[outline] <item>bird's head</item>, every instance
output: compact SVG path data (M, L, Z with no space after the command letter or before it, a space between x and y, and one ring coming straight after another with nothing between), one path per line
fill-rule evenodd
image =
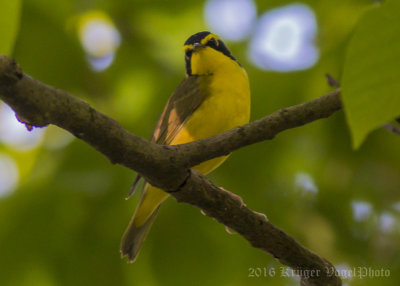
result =
M212 74L222 69L228 65L240 65L219 37L216 35L207 31L194 34L187 39L184 45L186 68L186 76L197 75Z

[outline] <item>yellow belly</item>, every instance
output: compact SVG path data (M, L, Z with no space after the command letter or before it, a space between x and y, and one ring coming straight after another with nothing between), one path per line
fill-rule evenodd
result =
M248 80L246 72L241 68L238 67L234 72L224 72L213 74L213 80L210 87L211 94L201 105L188 120L172 141L170 145L178 145L213 136L248 122L250 115L250 93ZM134 221L136 226L142 225L158 206L168 197L167 193L148 184L146 184L140 204L136 211ZM223 156L201 163L193 168L204 174L208 174L216 168L226 160L228 156Z

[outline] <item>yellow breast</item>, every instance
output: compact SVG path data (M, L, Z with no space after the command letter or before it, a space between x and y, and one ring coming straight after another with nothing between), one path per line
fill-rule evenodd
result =
M181 144L212 136L244 124L248 122L250 117L250 92L247 74L243 68L235 61L210 48L206 48L192 55L192 70L193 74L205 74L212 75L212 79L208 88L210 94L207 98L186 122L182 128L171 142L171 145ZM146 183L144 195L140 205L136 212L134 222L135 226L141 226L161 203L168 197L168 194ZM201 163L193 168L203 174L207 174L219 166L228 156L223 156Z
M198 53L192 55L192 72L195 74L212 74L212 79L209 86L210 94L208 97L187 121L184 126L171 143L173 145L186 143L215 135L244 124L248 122L250 117L250 91L248 77L245 71L238 63L231 59L212 49L204 49ZM227 156L207 161L194 168L204 174L208 173L220 165L226 158Z

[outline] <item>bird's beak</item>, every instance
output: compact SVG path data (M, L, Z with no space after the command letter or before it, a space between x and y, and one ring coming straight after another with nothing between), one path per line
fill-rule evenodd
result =
M194 50L195 51L205 48L205 46L199 43L195 43L193 44Z

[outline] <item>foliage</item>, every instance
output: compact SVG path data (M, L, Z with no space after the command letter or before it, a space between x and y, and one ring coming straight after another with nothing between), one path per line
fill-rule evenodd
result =
M11 54L13 47L17 34L19 22L21 1L19 0L12 1L8 1L2 0L0 3L0 33L1 37L0 46L0 53L7 55Z
M353 135L353 145L358 148L368 133L399 116L400 97L398 90L400 90L400 66L400 40L399 36L400 22L398 15L400 5L399 1L388 1L390 2L365 14L358 24L349 46L344 67L343 84L343 100L345 105L347 118Z

